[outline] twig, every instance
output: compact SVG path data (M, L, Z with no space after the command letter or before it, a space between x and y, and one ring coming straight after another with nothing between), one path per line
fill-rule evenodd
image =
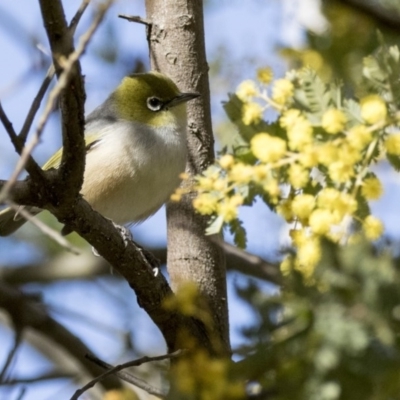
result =
M49 68L37 94L34 99L32 103L29 111L25 120L22 128L18 136L20 140L22 146L24 145L31 126L34 118L41 104L41 102L55 74L54 64L52 64Z
M37 94L34 99L32 103L22 128L18 136L19 136L22 145L24 145L31 126L34 118L40 106L42 100L55 74L55 69L53 63L49 68ZM69 28L72 36L75 32L76 28L84 12L89 4L91 0L83 0L79 8L74 16L71 21Z
M43 177L41 168L39 167L29 154L27 154L22 161L22 156L21 156L13 173L10 179L5 183L0 192L0 203L4 201L7 197L10 190L17 180L20 172L16 172L22 167L23 168L29 160L30 166L30 172L38 178L42 178ZM23 151L16 133L0 102L0 119L10 138L16 150L21 155Z
M33 223L37 227L46 235L55 241L68 251L76 255L80 254L79 249L73 246L62 236L56 231L45 224L29 212L24 208L8 200L8 205L16 211L20 215L27 220Z
M22 387L20 390L20 391L17 398L15 399L18 400L22 400L26 393L27 388L26 387Z
M114 0L109 0L99 8L99 11L95 17L94 20L89 28L79 39L76 50L69 55L68 58L59 60L63 67L63 71L60 75L56 85L49 94L48 100L44 110L40 118L33 138L31 143L23 150L30 154L39 141L42 132L61 92L67 85L73 67L85 50L88 44L104 17L106 12Z
M159 356L151 357L146 356L126 363L115 366L108 364L94 356L89 354L86 355L86 358L103 368L108 369L107 371L92 380L80 389L76 391L70 400L76 400L86 391L94 386L98 382L105 378L107 375L115 374L122 379L127 381L146 391L151 394L161 398L165 398L166 394L152 387L144 381L125 372L120 372L124 369L134 366L138 366L148 362L157 361L168 359L175 358L183 354L184 350L179 350L172 353Z
M22 337L22 327L16 326L15 332L14 343L6 358L4 365L0 374L0 384L3 384L6 380L6 375L9 367L16 354L17 351L21 343Z
M76 28L81 18L85 11L91 0L83 0L80 6L72 19L70 23L69 28L71 34L74 35Z
M39 141L40 133L37 128L35 137L27 147L28 148L23 148L28 134L34 118L40 106L42 100L55 74L55 70L54 65L51 65L47 72L46 76L38 92L33 101L22 128L18 136L17 136L0 103L0 118L16 150L21 156L16 166L12 175L0 192L0 202L7 198L9 192L15 183L26 164L29 158L29 160L32 166L36 170L36 174L39 174L40 167L36 163L30 156L32 151ZM80 6L72 20L69 27L72 35L75 31L76 27L80 20L90 1L91 0L83 0ZM49 114L54 106L53 102L48 113ZM48 114L46 120L48 119Z
M147 26L148 26L152 25L150 21L139 16L131 16L123 14L119 14L118 17L122 19L128 20L129 22L133 22L143 24Z
M271 263L258 256L236 247L228 243L218 240L214 240L225 252L227 264L227 269L233 270L271 282L278 285L282 284L282 279L278 264Z

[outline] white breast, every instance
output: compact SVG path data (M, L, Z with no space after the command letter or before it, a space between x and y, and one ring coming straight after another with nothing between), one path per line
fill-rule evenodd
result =
M86 159L86 166L82 191L84 198L98 211L103 215L118 224L140 221L148 217L158 210L168 199L180 182L179 174L185 170L186 154L186 137L184 128L163 128L151 129L144 125L127 122L114 122L108 130L103 132L101 141L89 150Z

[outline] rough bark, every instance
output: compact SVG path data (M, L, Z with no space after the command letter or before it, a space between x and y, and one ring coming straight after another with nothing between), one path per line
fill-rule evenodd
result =
M196 91L202 96L188 105L188 145L189 153L187 170L191 176L200 173L214 160L213 141L210 112L208 69L205 52L203 17L203 2L198 0L146 0L147 19L150 23L148 35L152 68L160 71L171 77L182 91ZM213 330L222 344L222 352L226 353L230 352L225 267L224 254L220 247L204 235L208 219L195 213L192 206L192 195L186 195L180 203L170 203L167 207L168 229L168 247L167 266L173 289L177 290L182 282L193 281L197 283L202 294L207 300L214 323Z

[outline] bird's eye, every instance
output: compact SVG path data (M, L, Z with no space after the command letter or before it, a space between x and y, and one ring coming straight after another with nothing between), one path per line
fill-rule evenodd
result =
M151 97L147 99L147 107L152 111L158 111L162 109L163 103L159 98L155 97Z

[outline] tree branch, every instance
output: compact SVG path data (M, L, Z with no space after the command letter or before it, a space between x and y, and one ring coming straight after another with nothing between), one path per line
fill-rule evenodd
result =
M102 371L97 367L83 357L90 351L79 338L73 335L65 328L48 315L43 305L39 303L35 303L28 297L16 289L4 284L0 282L0 307L7 311L10 315L15 325L20 329L29 327L46 336L59 346L63 348L73 357L93 376L98 375ZM119 380L112 377L105 382L103 386L107 389L117 388L121 387Z
M180 89L199 93L202 95L188 104L188 155L187 170L192 177L212 163L214 159L214 141L212 132L208 75L208 68L205 51L203 13L203 2L196 0L177 1L173 0L146 0L147 19L151 21L151 30L149 30L149 43L152 68L168 75L177 83ZM181 202L167 203L168 239L168 271L173 289L178 290L181 285L189 281L196 283L202 296L206 299L212 320L212 334L219 347L218 352L225 355L230 353L226 284L225 258L220 247L204 234L209 218L194 212L192 205L193 193L183 197ZM193 182L187 180L189 187Z
M0 268L0 278L2 281L12 285L20 285L35 282L47 283L59 280L68 280L91 279L96 276L110 275L110 265L103 257L93 257L92 252L82 251L79 258L66 253L62 253L58 256L45 263L24 265L18 267L6 268ZM228 271L236 271L248 276L264 280L279 285L281 284L281 277L278 265L265 260L260 257L237 248L229 244L222 244L226 257ZM159 260L161 265L165 265L167 261L167 250L164 246L157 248L148 248L152 255ZM74 264L74 268L70 267Z
M399 13L395 10L387 7L382 6L379 2L368 1L362 0L327 0L330 1L335 1L342 4L349 6L374 20L385 29L389 29L394 31L398 33L400 29L400 17Z
M70 400L76 400L86 391L91 388L97 383L101 381L106 377L110 375L115 374L122 379L142 389L151 394L160 398L165 398L166 394L150 385L141 379L136 377L129 373L121 370L135 366L139 366L145 363L170 359L178 357L182 354L181 350L176 351L176 352L154 357L145 357L115 366L108 364L96 357L89 354L85 357L107 371L92 380L80 389L76 391Z

